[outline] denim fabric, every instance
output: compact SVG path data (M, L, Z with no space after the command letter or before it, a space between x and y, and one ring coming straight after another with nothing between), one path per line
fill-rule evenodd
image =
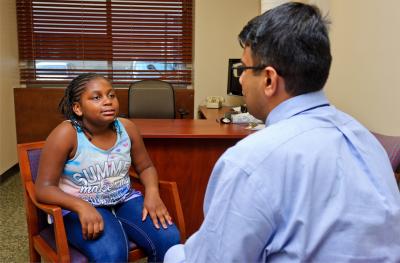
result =
M69 242L87 256L91 262L127 262L128 256L128 239L134 242L147 253L149 262L162 262L166 251L172 246L179 243L180 239L178 230L175 224L170 226L166 229L156 229L153 224L149 216L143 221L141 220L143 203L142 195L112 207L96 207L97 211L102 215L105 227L103 232L100 237L95 240L83 240L81 226L78 215L72 212L63 217Z

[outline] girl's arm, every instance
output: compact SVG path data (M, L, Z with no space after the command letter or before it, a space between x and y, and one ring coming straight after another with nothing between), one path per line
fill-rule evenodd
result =
M92 205L85 201L64 192L59 187L59 181L66 161L74 155L76 150L76 131L69 122L63 122L52 131L48 137L42 151L39 165L38 176L35 183L35 190L38 200L43 203L59 205L63 208L77 213L81 222L82 228L83 238L94 239L100 234L104 227L102 217Z
M163 228L165 228L172 224L171 218L166 208L159 195L158 182L158 177L157 172L147 152L141 135L137 127L132 121L123 118L119 118L123 124L131 140L131 154L133 166L141 181L145 188L143 215L142 220L145 220L148 214L149 214L156 228L159 228L159 220Z

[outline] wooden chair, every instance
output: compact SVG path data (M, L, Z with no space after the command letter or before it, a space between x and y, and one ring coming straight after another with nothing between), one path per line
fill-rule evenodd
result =
M45 142L34 142L32 143L18 144L18 152L20 171L22 181L24 189L24 195L29 242L29 254L31 262L40 262L42 257L45 262L88 262L87 258L76 249L68 245L63 221L62 210L59 206L44 204L37 201L35 194L34 185L37 176L40 154ZM182 242L184 242L186 237L184 220L176 182L159 181L160 194L172 217L180 232ZM146 257L144 251L137 247L136 244L130 241L129 248L130 248L129 257L130 262ZM143 187L132 170L130 173L133 187L139 190ZM47 214L52 215L54 219L54 223L50 225L47 222Z

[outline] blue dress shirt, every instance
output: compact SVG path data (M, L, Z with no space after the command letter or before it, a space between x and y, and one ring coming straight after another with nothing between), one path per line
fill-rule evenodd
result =
M204 202L205 219L199 230L188 239L185 245L174 246L166 253L165 262L361 262L400 262L400 196L386 152L373 135L353 118L329 105L323 91L293 97L278 105L269 115L266 121L266 128L246 137L224 153L215 166L209 181Z

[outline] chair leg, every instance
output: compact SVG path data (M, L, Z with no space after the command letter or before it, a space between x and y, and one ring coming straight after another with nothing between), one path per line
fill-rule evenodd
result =
M144 258L147 257L144 251L141 249L136 248L136 249L129 251L128 258L128 262L134 262Z
M34 263L39 262L41 262L41 257L39 253L34 249L33 244L30 244L29 249L29 255L30 259L29 257L30 262Z

